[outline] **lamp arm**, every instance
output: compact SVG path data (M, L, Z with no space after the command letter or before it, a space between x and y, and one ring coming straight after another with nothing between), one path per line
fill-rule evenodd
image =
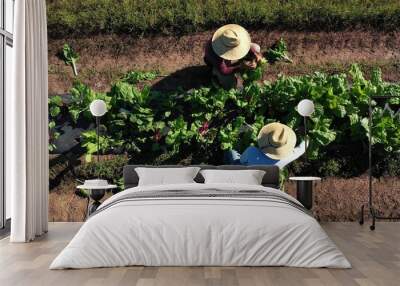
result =
M96 125L97 141L97 162L101 161L100 160L100 141L99 136L100 138L100 117L98 116L96 116Z
M308 157L308 140L307 123L307 118L308 117L304 116L304 133L305 149L305 162L307 165Z

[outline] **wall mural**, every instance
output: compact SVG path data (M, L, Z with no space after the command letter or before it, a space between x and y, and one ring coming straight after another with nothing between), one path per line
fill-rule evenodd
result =
M119 186L118 191L122 190L122 167L129 162L137 164L214 164L235 163L236 155L251 156L254 149L262 150L258 136L265 125L275 122L282 123L292 130L297 138L297 145L304 141L304 120L297 107L301 100L310 99L316 108L307 122L308 136L307 161L302 153L288 163L282 171L283 190L293 194L296 187L286 179L291 174L310 174L323 177L316 190L314 213L320 220L356 220L360 205L367 201L367 185L369 129L368 119L370 98L377 96L393 96L383 105L372 99L372 142L374 153L374 184L382 199L377 199L376 204L384 214L398 213L400 179L400 96L399 78L393 78L392 54L398 53L384 33L374 32L385 47L378 53L367 53L356 37L370 39L373 32L363 31L341 32L338 27L330 27L331 32L299 32L291 30L268 30L250 24L246 21L234 21L250 29L252 58L241 56L243 60L236 71L229 76L220 72L220 62L216 65L207 45L221 23L216 22L210 27L198 26L201 31L179 31L169 26L167 32L160 29L144 35L114 29L115 22L108 22L103 30L98 30L92 24L87 32L79 25L67 27L72 36L55 29L57 23L65 28L73 23L51 15L73 16L80 9L52 1L48 3L49 17L49 150L51 154L50 169L50 220L81 220L85 217L87 193L75 189L79 181L100 176ZM98 139L94 117L88 108L94 99L101 99L106 103L107 111L101 119ZM232 41L241 31L231 27L220 32ZM372 50L375 44L372 39L365 45ZM347 59L338 61L337 57L345 52ZM90 4L83 2L81 9L89 9ZM72 18L76 21L86 21L83 13L81 18ZM389 58L390 64L382 62Z

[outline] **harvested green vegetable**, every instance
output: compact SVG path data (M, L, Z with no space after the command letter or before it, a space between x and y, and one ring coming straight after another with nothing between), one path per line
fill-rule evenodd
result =
M288 53L287 46L284 40L282 38L268 50L265 56L270 63L274 63L278 61L283 61L291 63L292 61L289 56Z
M77 76L78 74L76 64L79 59L79 56L73 49L68 43L64 44L62 51L59 54L60 59L64 61L66 65L70 65L71 66L73 70L74 76Z

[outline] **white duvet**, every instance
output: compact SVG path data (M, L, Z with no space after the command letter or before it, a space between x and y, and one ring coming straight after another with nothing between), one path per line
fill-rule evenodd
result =
M211 197L159 198L125 201L113 204L119 198L133 192L180 190L203 190L213 188L220 190L260 190L298 202L287 194L275 189L252 185L214 184L182 184L176 185L137 187L126 190L108 199L99 207L104 209L88 219L73 239L51 264L50 269L106 267L135 265L158 266L278 266L351 268L350 264L313 217L290 205L256 198L215 198Z

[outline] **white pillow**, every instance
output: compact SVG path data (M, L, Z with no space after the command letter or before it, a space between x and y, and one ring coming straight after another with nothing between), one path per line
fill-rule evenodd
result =
M138 175L139 179L138 185L141 186L155 185L176 184L195 183L194 179L198 173L200 169L199 167L193 167L171 168L154 168L138 167L134 169Z
M216 183L228 183L239 184L258 185L262 185L262 180L265 174L265 171L259 170L203 170L199 172L201 173L205 180L205 184Z

